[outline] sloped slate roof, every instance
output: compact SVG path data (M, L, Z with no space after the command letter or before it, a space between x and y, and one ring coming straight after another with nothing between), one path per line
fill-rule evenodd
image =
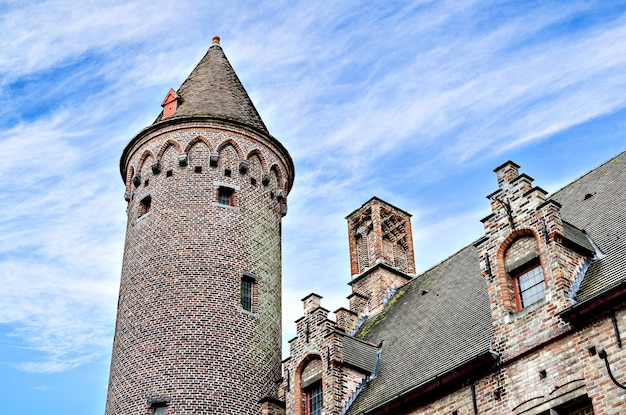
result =
M605 256L591 264L575 297L576 301L581 302L587 299L626 278L626 151L625 151L581 177L552 195L552 198L562 205L561 212L563 220L568 222L587 233Z
M218 43L214 43L184 82L178 90L177 95L182 100L175 113L166 119L196 116L206 116L239 122L255 128L269 135L269 133L259 114ZM155 124L162 121L162 114L155 120Z
M578 246L578 249L582 248L583 252L587 252L589 255L593 255L595 253L595 249L587 236L584 232L577 228L573 225L563 220L564 238L573 244Z
M367 321L356 336L372 344L383 343L379 366L378 376L369 382L348 410L347 414L360 414L398 396L409 389L417 387L489 350L493 332L485 279L480 273L477 250L472 244L420 275L400 289L381 313ZM576 297L577 301L582 302L626 279L626 151L555 192L552 198L561 204L562 218L565 222L566 238L586 249L593 248L581 231L586 232L605 256L591 264Z
M378 349L372 345L350 336L345 336L342 338L343 350L343 363L361 370L369 374L373 372L376 364L377 352Z
M437 375L454 368L470 358L488 351L493 333L485 279L480 273L476 248L470 245L400 288L383 312L366 322L356 336L374 344L383 343L378 374L359 395L349 409L348 414L356 414L394 397L413 387L429 381Z

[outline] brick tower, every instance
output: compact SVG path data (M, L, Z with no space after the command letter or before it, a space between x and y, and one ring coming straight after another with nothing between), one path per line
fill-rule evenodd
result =
M125 183L128 219L106 411L106 415L151 414L260 414L276 401L281 372L281 221L286 212L286 198L294 179L293 161L287 151L268 131L215 37L207 53L177 91L170 90L163 101L163 110L154 123L137 134L124 149L120 164L121 174Z

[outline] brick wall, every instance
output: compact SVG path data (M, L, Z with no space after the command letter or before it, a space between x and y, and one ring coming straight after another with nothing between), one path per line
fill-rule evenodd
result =
M339 414L363 380L367 377L367 373L346 365L344 361L342 337L346 335L343 330L334 322L328 319L328 311L320 306L321 297L315 294L311 294L303 299L304 316L296 321L296 337L290 341L290 356L284 363L282 388L284 392L286 407L286 413L292 415L305 415L305 393L302 388L303 379L307 379L307 373L313 370L321 372L321 378L323 394L323 413L327 415Z
M524 174L520 175L516 163L508 162L496 169L499 189L487 197L491 200L492 214L483 220L486 238L478 245L482 271L488 280L487 284L494 327L494 349L503 354L505 359L518 355L566 331L570 326L555 315L571 305L567 295L576 276L586 258L563 244L563 227L558 204L546 199L546 192L540 188L531 186L533 179ZM545 299L521 310L518 304L510 268L522 266L523 258L537 257L544 277Z

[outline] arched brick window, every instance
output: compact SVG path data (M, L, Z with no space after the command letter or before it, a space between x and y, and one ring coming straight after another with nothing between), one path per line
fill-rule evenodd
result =
M533 235L523 235L511 242L506 251L504 257L504 261L506 270L511 279L517 307L520 310L533 304L541 300L545 297L545 284L543 272L540 261L539 248L536 240Z
M307 363L307 364L302 371L301 378L301 385L300 385L302 392L304 409L303 413L306 415L321 415L323 406L322 370L322 362L319 358L315 358Z

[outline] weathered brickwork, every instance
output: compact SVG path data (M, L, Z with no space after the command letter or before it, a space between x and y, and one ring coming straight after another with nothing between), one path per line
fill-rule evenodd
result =
M323 398L323 414L338 414L342 412L349 400L368 375L367 371L350 366L344 353L343 343L344 331L334 322L328 319L328 311L320 306L321 297L315 294L311 294L303 299L304 316L296 321L297 336L290 341L290 357L283 362L283 386L287 414L302 415L306 414L306 388L307 382L314 374L321 373L321 379ZM372 351L376 347L371 345Z
M405 274L383 264L378 264L353 279L349 284L352 288L353 293L359 293L367 301L361 302L355 302L354 307L350 310L361 316L371 316L381 311L385 305L385 301L389 299L396 289L400 287L410 280L411 276Z
M551 341L535 352L515 357L508 361L502 360L484 376L477 379L470 379L456 389L443 391L446 396L432 400L433 395L422 398L424 403L395 408L393 413L419 415L453 414L455 410L460 415L478 414L495 415L523 414L528 415L548 414L550 409L581 397L587 397L591 399L595 415L620 415L626 413L625 393L611 381L602 359L596 354L603 349L607 352L613 374L622 382L626 381L626 352L617 345L617 339L609 316L603 316L591 322L583 329L571 329L562 337ZM617 311L617 319L621 328L626 324L626 309ZM476 400L472 398L470 382L474 384ZM474 401L478 409L474 413Z
M377 198L372 198L361 207L353 212L346 218L348 222L348 236L350 251L351 271L352 275L360 274L376 264L382 262L407 274L415 274L412 234L410 219L411 215Z
M349 283L352 287L352 292L359 296L350 298L350 310L360 317L373 315L381 311L385 301L396 289L407 282L415 272L414 254L410 219L411 215L375 197L347 216L351 269L353 280Z
M288 154L275 140L243 125L208 119L158 124L143 131L129 145L122 161L128 200L128 222L106 414L150 414L150 402L166 402L168 414L242 414L279 413L280 405L258 402L265 397L277 398L281 369L281 218L286 211L286 197L293 175ZM241 286L242 270L256 276L252 312L241 308ZM231 205L221 205L218 200L220 186L233 191ZM150 199L149 210L142 203L148 195ZM218 155L217 165L211 165L211 156ZM240 169L241 162L247 162L247 169Z
M493 213L482 221L485 227L485 240L478 246L481 268L486 276L495 333L493 348L503 354L505 359L516 356L565 332L570 327L555 314L571 305L568 296L572 284L586 257L574 251L563 243L563 224L557 203L546 199L546 192L537 187L532 187L532 179L526 175L520 175L516 164L509 162L496 169L499 189L489 196ZM515 260L535 258L537 253L544 278L545 292L544 299L524 309L519 308L512 276L506 264L523 266L523 262Z

